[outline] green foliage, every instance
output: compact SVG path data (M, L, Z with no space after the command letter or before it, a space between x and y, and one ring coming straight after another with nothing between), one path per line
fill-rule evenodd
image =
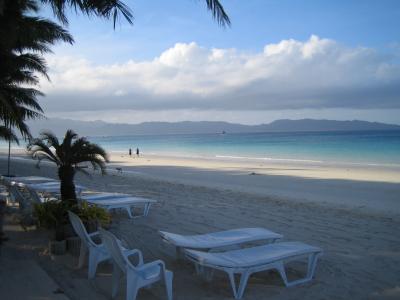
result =
M37 220L39 227L50 229L55 229L58 227L68 223L68 218L67 211L74 208L69 202L65 201L49 201L41 204L35 203L34 206L34 215Z
M99 223L102 227L106 227L110 224L111 220L110 214L104 209L96 206L92 206L84 202L80 205L78 205L73 201L64 201L59 200L55 201L50 201L43 203L34 205L34 215L37 220L37 225L40 227L52 230L55 232L55 240L63 240L65 236L66 227L70 224L68 216L68 211L71 211L78 215L86 226L93 225L97 226Z
M92 205L89 205L85 200L80 206L78 211L76 212L77 214L85 224L85 222L97 221L102 227L106 227L110 224L111 220L110 214L104 209L100 207Z

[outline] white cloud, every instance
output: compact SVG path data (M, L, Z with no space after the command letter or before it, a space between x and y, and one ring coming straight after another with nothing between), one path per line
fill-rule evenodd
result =
M311 36L308 41L284 40L276 44L266 45L261 53L248 54L235 49L208 49L193 43L179 43L152 60L139 62L131 60L123 64L105 65L97 65L86 59L79 59L72 57L49 57L51 84L43 81L42 87L47 96L41 102L47 111L73 111L118 109L155 110L182 109L221 110L264 110L342 108L400 108L400 68L395 55L384 55L373 49L360 47L354 48L345 47L332 40Z

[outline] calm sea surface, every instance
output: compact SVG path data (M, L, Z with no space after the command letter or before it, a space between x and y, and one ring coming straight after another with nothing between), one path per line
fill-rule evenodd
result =
M357 132L320 132L266 133L236 133L214 134L178 135L160 135L105 137L88 137L91 141L99 144L109 151L127 153L130 147L135 154L137 146L142 154L168 155L190 157L205 157L229 159L233 160L240 159L282 161L293 161L339 163L346 163L378 165L400 166L400 131L361 131ZM0 142L1 149L6 148L6 143ZM20 147L24 147L22 143Z
M91 141L98 143L110 151L120 151L128 153L128 149L132 148L134 153L138 146L141 153L147 154L170 155L193 157L208 157L230 159L242 159L265 160L334 162L363 164L396 165L400 166L400 131L361 131L357 132L325 132L261 133L242 133L179 135L167 135L104 137L90 137Z

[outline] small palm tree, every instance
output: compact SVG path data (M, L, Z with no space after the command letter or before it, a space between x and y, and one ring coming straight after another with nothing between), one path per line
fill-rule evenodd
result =
M57 164L58 168L58 175L61 182L61 200L76 200L75 186L73 181L76 171L86 172L80 165L81 163L86 162L90 163L95 171L100 168L102 174L105 174L105 162L109 162L107 154L103 148L96 144L90 142L84 137L78 138L78 136L73 130L68 130L66 133L62 143L60 144L58 139L52 132L42 132L39 138L33 139L28 146L28 150L33 157L39 159L39 163L44 158Z

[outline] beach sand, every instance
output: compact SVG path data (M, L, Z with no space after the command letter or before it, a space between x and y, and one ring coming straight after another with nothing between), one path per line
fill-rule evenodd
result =
M244 164L232 165L224 162L154 157L133 158L116 155L107 176L94 175L90 178L79 174L75 180L93 190L129 193L158 200L147 218L128 219L124 213L114 215L111 230L133 247L142 250L146 260L162 259L174 273L174 299L233 299L228 279L224 273L217 273L213 282L205 282L195 275L193 266L187 262L175 262L173 247L163 243L158 235L158 229L184 234L194 234L243 227L264 227L284 235L284 240L299 240L322 248L325 252L318 264L315 278L310 284L286 289L275 272L261 272L251 277L243 299L400 299L400 183L398 170L394 168L380 168L355 166L347 171L339 166L316 166L293 164L264 164L258 168L254 165ZM69 262L64 264L60 258L55 261L45 260L41 263L71 299L85 299L87 284L96 294L98 299L109 299L111 288L110 265L100 266L99 274L94 281L87 281L85 270L75 270ZM43 163L40 169L34 168L34 163L23 160L13 160L11 169L19 175L38 175L56 177L56 168ZM165 292L162 285L156 285L151 289L141 291L137 299L165 299ZM304 266L295 264L289 270L290 276L297 276ZM0 159L1 173L5 173L5 159ZM122 292L117 299L124 299L124 286ZM116 167L122 167L122 174L116 171Z
M295 161L291 162L242 160L187 158L148 155L139 157L112 153L111 158L112 162L109 166L113 172L118 166L126 176L132 175L172 182L177 182L190 185L233 190L258 195L284 199L302 203L309 202L329 207L342 208L373 213L392 214L400 215L400 166L394 166L358 165Z

